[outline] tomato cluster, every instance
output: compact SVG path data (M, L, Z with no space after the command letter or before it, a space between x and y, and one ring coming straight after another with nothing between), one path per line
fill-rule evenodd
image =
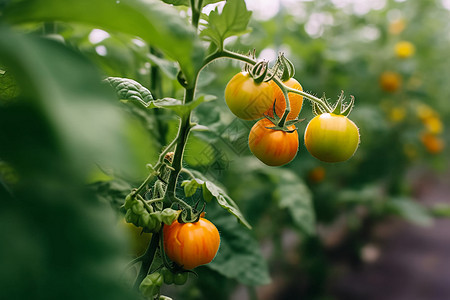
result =
M225 99L229 108L237 117L247 120L254 120L259 119L250 130L248 143L251 151L260 161L270 166L280 166L288 163L294 159L297 153L299 144L297 128L293 125L279 127L277 123L284 114L286 109L286 100L282 90L275 81L257 83L248 72L240 72L229 81L225 90ZM340 162L349 159L355 152L359 144L359 131L356 125L345 116L338 113L321 113L311 120L305 131L305 145L310 154L322 161L329 162ZM297 93L289 92L287 95L289 99L290 111L284 119L288 122L295 122L301 110L303 102L303 97ZM292 77L281 83L288 88L302 91L302 85Z

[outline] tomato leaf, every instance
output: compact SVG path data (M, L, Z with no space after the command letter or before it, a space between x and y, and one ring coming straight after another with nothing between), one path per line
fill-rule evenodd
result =
M247 285L262 285L270 283L270 278L267 263L261 253L259 245L257 241L249 230L241 226L237 222L233 222L233 217L222 210L216 205L212 204L207 206L207 216L213 220L219 231L221 236L221 242L219 251L215 258L207 267L214 270L227 277L235 279L241 283Z
M166 98L154 100L150 91L139 83L131 79L118 77L107 77L105 80L114 88L120 100L123 102L133 101L138 102L146 108L152 109L153 108L164 108L173 110L176 113L181 116L189 112L202 103L211 101L216 99L218 97L211 95L203 95L188 104L182 104L181 100L170 98Z
M9 22L17 24L30 22L52 21L77 22L97 27L112 32L120 32L140 37L148 43L178 62L188 82L193 82L197 72L201 67L205 52L202 44L194 28L184 19L180 18L178 10L157 0L127 0L115 1L93 0L67 0L63 1L45 0L30 0L28 1L14 1L7 5L3 13L4 18Z
M248 11L244 0L227 0L222 12L220 14L218 8L211 12L208 19L208 26L201 32L200 36L207 40L214 42L220 49L223 49L224 40L229 37L242 34L249 32L248 28L247 28L252 12Z
M124 271L126 252L126 239L117 226L116 216L109 204L101 201L86 187L85 179L97 159L133 165L132 161L127 159L129 147L121 134L125 121L110 100L114 95L101 84L101 76L85 57L59 43L31 35L19 35L2 26L0 30L0 56L8 72L14 74L20 93L7 105L0 105L0 157L14 168L19 176L20 184L11 185L11 193L0 187L0 198L3 206L0 212L0 238L2 245L0 252L0 299L26 299L33 295L41 299L57 299L71 290L69 299L139 299L138 295L125 287L117 275ZM24 277L29 284L24 285Z
M104 80L107 82L115 89L118 96L120 100L133 100L145 103L153 100L151 92L146 88L139 83L134 80L126 78L116 77L108 77Z
M193 179L191 180L186 180L182 182L181 186L184 187L185 196L188 197L194 195L197 190L197 189L201 187L203 183L203 181L199 180L201 183L197 182L197 179Z
M178 69L175 62L164 59L150 53L148 53L147 56L151 63L159 67L166 76L171 79L176 79L177 73L178 73Z
M163 107L173 110L177 115L181 116L185 114L186 114L194 109L199 105L204 102L214 101L218 97L211 95L203 95L201 96L195 100L187 104L181 104L166 105Z
M432 218L430 214L425 207L416 202L412 199L401 197L399 198L393 198L386 202L386 210L400 216L409 221L418 225L425 226L431 226L433 222Z
M204 183L202 185L203 195L206 196L205 201L207 201L215 198L220 206L236 217L240 223L241 223L249 229L252 229L251 225L247 222L239 208L233 200L227 195L225 191L212 182L205 179L203 175L197 171L191 170L191 171L196 177L203 178L201 179ZM197 178L196 180L200 182Z
M9 101L16 97L19 93L18 86L15 81L10 72L6 71L7 70L0 69L0 103Z
M286 169L278 170L277 171L271 170L270 176L274 176L273 179L277 182L276 185L275 195L279 200L278 204L281 209L287 209L295 226L304 232L311 235L315 233L315 215L312 204L312 194L304 182L294 173Z

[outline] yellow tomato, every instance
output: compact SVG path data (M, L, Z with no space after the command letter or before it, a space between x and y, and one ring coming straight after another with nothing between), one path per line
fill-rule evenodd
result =
M410 57L414 54L415 50L415 46L410 42L406 41L401 41L395 44L395 52L397 57L402 58L402 59Z

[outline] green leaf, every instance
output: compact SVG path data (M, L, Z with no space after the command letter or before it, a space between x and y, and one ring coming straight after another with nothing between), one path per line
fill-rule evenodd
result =
M432 215L438 217L449 218L450 216L450 205L444 203L440 203L435 205L430 208L430 211Z
M270 283L270 278L267 263L261 253L259 244L248 229L241 226L236 222L233 222L233 217L226 213L215 205L208 205L207 212L207 216L213 220L219 231L221 236L221 242L219 251L215 258L207 267L214 270L227 277L232 278L245 285L264 285Z
M213 198L213 195L212 194L207 187L205 181L202 186L202 193L203 197L206 202L210 202Z
M202 37L213 42L222 50L224 41L227 37L229 37L246 33L249 31L247 27L251 16L252 12L248 11L244 0L227 0L222 12L220 14L218 8L211 12L208 19L208 25L201 33L201 37Z
M187 104L182 104L181 101L173 99L167 98L166 98L162 100L157 100L150 103L156 107L170 109L174 111L177 115L181 116L187 114L199 105L204 102L208 102L216 99L216 96L210 95L204 95L202 96L201 96L195 100Z
M304 182L294 173L286 169L281 169L276 171L271 170L270 174L276 182L276 188L275 193L279 200L278 204L281 209L287 209L296 227L306 233L311 235L315 234L315 215L312 203L312 194Z
M5 102L11 101L14 98L19 94L18 86L11 74L11 72L7 72L6 70L0 69L0 103Z
M246 220L236 204L226 193L226 192L219 187L215 184L208 180L200 173L196 171L192 170L190 171L197 177L201 178L204 182L201 189L205 188L208 192L203 192L204 196L206 193L206 197L210 198L212 197L216 199L219 205L237 218L239 222L240 222L249 229L251 229L251 226ZM207 201L207 198L204 199Z
M433 220L430 214L425 207L421 205L413 200L408 198L394 198L387 201L385 205L387 210L406 219L407 220L418 225L425 226L432 226Z
M19 176L17 185L11 185L11 194L0 186L0 198L2 202L0 213L0 239L5 246L0 247L0 299L26 299L33 295L40 299L58 299L65 294L70 299L139 299L139 296L126 287L118 276L124 271L126 252L126 238L117 225L117 219L109 203L99 201L85 185L86 174L94 161L101 157L126 163L127 149L120 135L123 119L109 99L114 96L102 85L100 76L89 62L78 53L69 49L58 43L33 36L22 36L0 26L0 57L7 70L13 74L19 87L19 93L12 103L0 106L0 157L14 168Z
M151 62L152 63L160 68L167 77L171 79L176 79L177 73L178 73L178 69L176 65L177 64L173 62L159 57L148 52L147 56Z
M164 2L168 4L171 4L175 6L190 6L190 0L161 0ZM204 0L202 4L203 4L203 6L214 3L223 1L225 0Z
M200 188L203 184L204 182L200 180L194 179L190 180L186 180L182 182L181 186L184 187L185 196L188 197L194 195L198 188ZM201 182L198 182L199 181Z
M0 55L18 83L21 96L25 99L34 107L38 107L45 115L49 123L54 125L53 134L68 153L67 164L73 164L86 174L98 163L124 172L128 174L140 174L141 165L135 158L130 155L129 133L126 129L130 123L125 112L110 100L115 97L110 88L103 84L98 70L85 58L77 52L67 48L62 44L51 40L34 37L19 36L3 27L0 31ZM132 132L136 132L136 125Z
M181 18L177 9L156 0L125 0L115 1L93 0L67 0L63 1L45 0L16 1L6 6L3 16L6 20L15 24L30 22L53 21L78 22L104 29L108 31L125 33L140 37L151 45L159 49L165 54L179 63L184 75L189 83L193 82L198 71L201 67L205 51L195 30L185 19Z
M150 91L134 80L126 78L114 77L109 77L104 79L114 87L119 98L122 102L135 101L139 102L146 108L162 108L171 109L181 116L189 112L202 103L214 100L217 96L209 95L203 95L186 105L182 104L181 100L170 98L166 98L155 100L154 101Z
M145 103L153 100L152 94L148 89L144 87L139 83L134 80L126 78L116 77L107 77L105 80L115 89L118 96L120 100L133 100L143 102Z

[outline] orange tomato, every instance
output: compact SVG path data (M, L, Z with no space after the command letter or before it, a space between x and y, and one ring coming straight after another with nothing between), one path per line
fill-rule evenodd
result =
M206 264L211 262L215 256L219 248L220 242L220 236L216 226L205 218L200 218L198 222L192 223L180 223L176 220L169 226L165 225L163 228L164 242L164 249L167 256L174 262L186 269L192 269L200 265Z
M284 95L282 91L278 85L274 81L270 81L270 85L272 86L274 93L275 104L276 114L281 118L285 111L286 103ZM290 104L291 110L287 117L287 120L292 120L297 118L301 110L303 102L303 96L290 92L292 93L288 93ZM290 78L290 79L282 83L291 88L303 91L301 84L294 78ZM270 116L270 117L274 117L273 110L272 106L264 113Z
M249 147L252 153L260 160L267 165L272 166L280 166L286 164L295 158L299 145L298 134L293 125L288 128L294 132L287 132L279 130L275 130L266 128L276 126L269 120L264 118L254 124L249 135Z
M423 133L421 136L421 140L427 151L432 154L437 154L441 152L444 148L444 142L441 138L427 132L428 133Z

